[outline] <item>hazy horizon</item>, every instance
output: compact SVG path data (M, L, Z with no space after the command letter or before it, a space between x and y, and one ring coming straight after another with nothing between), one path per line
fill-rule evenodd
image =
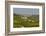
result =
M13 8L13 13L15 14L26 15L39 15L39 9L27 8Z

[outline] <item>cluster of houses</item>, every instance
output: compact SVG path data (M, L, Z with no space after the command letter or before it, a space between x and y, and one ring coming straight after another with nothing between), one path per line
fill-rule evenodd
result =
M21 19L25 19L23 20L26 21L28 20L30 22L36 22L33 20L28 19L28 17L26 16L21 16Z

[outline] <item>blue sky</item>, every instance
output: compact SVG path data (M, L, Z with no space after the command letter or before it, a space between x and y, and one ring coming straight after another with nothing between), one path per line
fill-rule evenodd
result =
M13 13L19 14L22 15L38 15L39 13L39 9L27 8L13 8Z

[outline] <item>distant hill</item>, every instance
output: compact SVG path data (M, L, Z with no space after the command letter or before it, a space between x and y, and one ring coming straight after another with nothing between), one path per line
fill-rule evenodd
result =
M26 15L18 14L14 14L14 16L24 16L28 17L33 16L34 17L35 16L39 17L39 15L30 15L24 14Z

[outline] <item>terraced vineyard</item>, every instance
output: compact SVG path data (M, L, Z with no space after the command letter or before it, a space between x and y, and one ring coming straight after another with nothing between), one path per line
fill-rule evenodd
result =
M12 20L14 20L13 25L14 28L26 27L38 27L39 25L39 15L35 15L27 16L18 15L14 15L14 19Z

